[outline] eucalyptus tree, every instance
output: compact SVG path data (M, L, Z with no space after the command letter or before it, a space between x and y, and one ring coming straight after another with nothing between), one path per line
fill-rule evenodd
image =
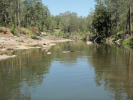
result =
M95 9L93 17L93 22L92 23L95 28L97 31L97 35L104 36L108 36L109 35L108 32L109 22L109 18L107 9L104 5L103 2L101 2L95 6Z
M51 16L50 17L50 12L48 8L48 6L47 8L44 4L43 5L41 0L0 0L0 21L2 25L14 26L12 25L16 26L14 27L20 26L28 28L33 27L33 26L36 27L41 30L49 24L52 23L49 20Z
M92 24L93 20L93 12L92 12L87 16L86 20L87 20L86 28L87 26L87 31L91 32L90 33L94 32L94 28Z
M70 21L69 24L70 22L69 27L69 32L71 33L72 32L76 32L77 31L78 33L78 27L79 29L78 22L78 18L77 13L73 12L72 12L70 17Z
M93 24L97 30L97 32L105 31L106 34L107 32L111 35L116 34L116 33L121 31L125 32L125 31L129 32L130 36L131 34L131 28L132 30L131 20L132 16L131 18L132 13L131 10L132 0L125 0L127 1L123 0L94 0L98 3L97 4L95 7L93 22ZM106 24L106 28L104 28L105 26L105 24L100 24L103 19L104 18L104 21L106 21L107 25ZM107 13L102 13L102 11L104 11ZM103 9L101 12L100 9L101 9L103 8ZM101 6L99 5L104 4ZM103 17L102 17L100 16L105 16ZM105 19L104 17L105 17L106 17Z
M58 15L62 18L61 19L59 26L64 33L67 33L68 31L69 24L70 20L70 12L65 12L64 14L60 14Z
M54 18L56 22L56 26L58 29L59 25L60 21L61 21L61 17L57 15L54 17Z

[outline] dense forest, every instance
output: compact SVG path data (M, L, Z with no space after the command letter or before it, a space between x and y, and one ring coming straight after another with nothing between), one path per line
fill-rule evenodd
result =
M49 33L58 37L62 37L66 38L77 39L98 40L97 38L107 41L108 40L117 41L115 40L123 39L125 44L129 45L133 45L132 30L132 8L131 8L133 1L131 0L95 0L96 4L95 6L95 10L89 13L87 17L78 16L77 12L73 12L67 11L65 12L55 16L50 13L50 11L47 6L44 5L41 0L0 0L0 24L1 28L0 30L1 30L3 26L9 28L14 35L17 35L21 33L35 35L40 35L42 31L43 32L49 32Z

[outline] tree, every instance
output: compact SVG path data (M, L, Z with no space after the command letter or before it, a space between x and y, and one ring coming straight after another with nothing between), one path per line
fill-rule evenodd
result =
M93 19L92 25L93 23L93 25L96 29L98 33L98 35L104 36L108 36L109 35L108 32L109 22L109 18L108 13L106 8L103 4L102 1L101 3L96 5L94 14Z

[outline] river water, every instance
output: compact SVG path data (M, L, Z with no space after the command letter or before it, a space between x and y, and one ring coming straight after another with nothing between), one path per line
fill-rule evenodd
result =
M40 49L19 50L19 51L8 52L9 55L17 55L17 57L4 60L0 61L0 100L133 100L133 49L124 48L123 46L113 45L107 45L103 44L95 45L97 44L88 45L84 42L69 42L67 43L60 43L53 47L49 50L52 54L48 55L44 50ZM61 53L64 51L73 51L75 52Z

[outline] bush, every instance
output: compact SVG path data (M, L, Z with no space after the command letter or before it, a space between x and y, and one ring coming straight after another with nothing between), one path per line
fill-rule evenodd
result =
M128 38L123 41L123 43L126 47L127 46L133 47L133 37L129 36Z
M21 27L19 29L21 34L27 35L30 34L31 36L32 32L32 31L28 29Z

